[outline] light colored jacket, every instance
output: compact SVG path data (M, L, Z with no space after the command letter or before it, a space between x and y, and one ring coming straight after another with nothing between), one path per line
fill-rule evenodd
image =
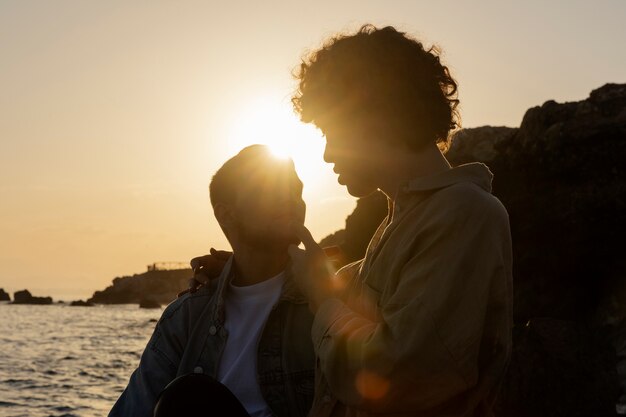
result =
M131 376L128 385L109 413L109 417L152 417L157 397L163 388L176 377L194 372L201 372L217 378L218 365L228 334L224 327L224 300L231 277L232 255L218 278L194 293L188 293L173 301L165 310L158 322L152 336L141 357L140 364ZM288 271L280 299L273 308L266 323L258 346L257 377L263 396L276 417L305 417L309 411L313 396L315 358L310 336L313 317L306 301L296 287ZM211 404L210 398L206 403Z
M509 362L512 334L512 252L508 215L500 201L490 194L492 174L484 164L474 163L454 168L446 172L416 179L402 188L390 206L390 212L373 237L363 260L347 266L337 273L345 288L342 297L325 300L316 314L311 334L318 358L316 393L310 416L488 416Z

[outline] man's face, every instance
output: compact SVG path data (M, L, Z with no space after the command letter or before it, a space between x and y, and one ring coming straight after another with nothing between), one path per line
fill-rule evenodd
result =
M367 127L356 123L344 123L325 126L321 129L324 134L326 141L324 156L325 161L334 165L333 169L338 175L338 182L346 186L349 193L356 197L364 197L376 191L378 187L375 177L375 173L380 155L377 154L377 142Z
M247 184L243 184L237 198L234 209L239 235L244 243L256 246L299 244L300 242L293 230L292 223L304 224L306 207L302 197L303 185L292 166L287 165L260 170L252 175Z

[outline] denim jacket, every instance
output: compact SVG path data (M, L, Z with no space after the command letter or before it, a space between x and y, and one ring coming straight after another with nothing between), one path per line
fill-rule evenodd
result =
M184 294L169 305L162 315L141 357L140 364L131 376L128 385L109 413L108 417L152 417L157 396L166 385L178 376L194 372L204 373L217 378L218 364L228 336L224 326L224 301L229 283L232 278L231 269L233 260L231 256L218 279L200 288L197 292ZM287 272L286 280L279 300L270 313L258 345L257 377L263 397L276 417L306 417L312 402L314 381L315 356L310 335L313 317L304 298Z

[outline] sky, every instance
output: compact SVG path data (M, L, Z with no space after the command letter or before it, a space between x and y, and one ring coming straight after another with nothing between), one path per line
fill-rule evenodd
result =
M208 196L208 184L214 171L244 145L266 142L292 155L304 184L308 226L317 241L340 228L357 202L337 182L331 166L322 162L323 137L314 127L301 123L291 109L289 99L296 83L291 74L303 55L337 32L352 31L364 23L393 26L443 50L442 58L458 81L463 127L519 125L526 110L551 99L561 102L582 100L605 82L626 83L626 24L626 1L426 1L317 0L313 2L267 0L263 2L172 1L0 0L0 287L10 292L26 288L36 295L68 300L85 298L110 284L114 277L143 272L152 262L184 262L215 248L230 249L213 216Z

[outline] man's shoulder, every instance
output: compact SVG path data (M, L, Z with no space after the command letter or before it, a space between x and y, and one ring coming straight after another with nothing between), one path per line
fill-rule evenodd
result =
M212 296L213 292L209 285L204 285L194 292L188 292L180 296L168 304L163 313L159 321L162 323L166 322L184 314L186 316L193 316L202 312Z

